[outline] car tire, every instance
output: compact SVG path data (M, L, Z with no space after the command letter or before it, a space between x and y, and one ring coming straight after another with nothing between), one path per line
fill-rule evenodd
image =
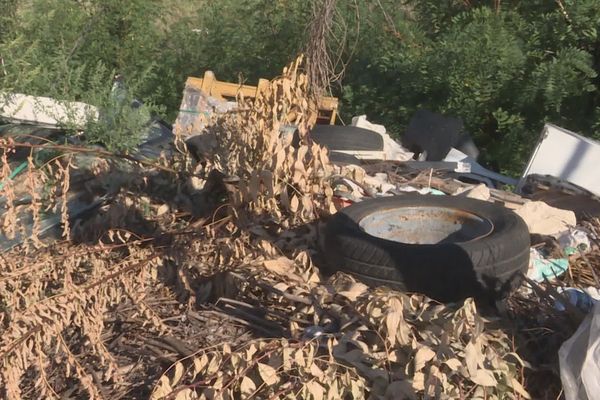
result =
M340 271L353 275L371 286L385 285L402 291L422 293L434 299L445 302L456 301L469 297L485 298L496 300L503 297L520 284L523 272L527 270L529 259L530 238L526 224L520 217L508 209L491 203L460 197L411 195L413 194L366 200L343 209L331 218L326 227L323 249L329 273ZM419 244L403 243L367 234L359 225L364 218L379 211L399 209L405 207L417 208L422 207L448 208L452 210L465 211L491 223L490 231L485 236L462 242L451 242L432 244Z
M361 165L360 159L350 154L342 153L334 151L329 151L329 159L333 164L342 165Z
M384 148L383 137L376 132L369 130L352 126L321 125L317 125L310 131L310 136L313 141L327 148L332 151L383 151Z

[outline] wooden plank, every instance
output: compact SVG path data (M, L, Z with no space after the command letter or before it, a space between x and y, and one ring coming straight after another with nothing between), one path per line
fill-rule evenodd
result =
M267 88L269 84L269 80L261 78L258 83L256 95L257 95L261 92L263 92Z
M204 78L188 77L186 84L204 92L211 96L223 101L229 98L235 98L238 94L242 94L246 98L255 98L259 92L268 86L269 80L260 78L257 86L243 85L227 82L218 81L212 71L205 71ZM335 124L339 102L336 97L323 97L318 98L317 106L319 113L318 120L331 124Z
M201 88L204 92L208 93L212 96L218 98L219 100L223 100L223 99L220 94L220 93L214 91L214 85L217 83L216 78L213 72L211 71L206 71L204 75L204 78L201 84Z

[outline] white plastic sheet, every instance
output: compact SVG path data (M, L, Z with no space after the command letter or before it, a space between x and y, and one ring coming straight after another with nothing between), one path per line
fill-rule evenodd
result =
M80 129L84 129L89 121L97 121L99 113L97 108L91 105L85 103L56 100L48 97L33 96L16 93L8 93L0 92L0 116L4 120L15 123L19 123L32 124L52 128L66 126L70 126Z
M412 159L414 153L410 152L391 138L389 134L387 134L385 126L372 123L366 119L366 115L362 115L360 116L356 116L352 118L352 126L367 129L376 132L382 136L384 144L384 150L385 160L407 161Z
M559 351L559 355L561 379L566 400L600 400L600 303L598 303L580 326L573 336L562 345Z

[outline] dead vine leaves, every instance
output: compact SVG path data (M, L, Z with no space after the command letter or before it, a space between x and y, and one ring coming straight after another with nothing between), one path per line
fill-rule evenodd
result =
M172 168L195 177L202 168L219 170L228 178L226 199L208 216L202 225L174 215L180 212L176 202L161 201L151 207L137 195L121 195L85 227L92 240L42 247L33 236L32 242L41 248L34 255L17 249L0 257L0 325L2 329L0 380L7 398L24 399L26 389L40 398L69 396L61 377L68 377L72 396L95 398L118 398L140 381L152 379L151 399L305 398L310 399L367 398L381 399L402 398L460 398L465 393L492 399L529 398L520 381L521 365L507 357L513 350L506 334L488 327L471 299L454 306L444 306L417 295L410 296L384 288L372 289L350 277L339 274L325 281L311 260L310 228L305 238L292 230L307 227L319 217L334 211L333 191L327 180L333 171L326 151L308 140L308 131L316 113L306 96L308 84L300 58L285 69L282 76L270 82L253 102L239 98L240 112L221 115L207 130L220 138L214 157L206 166L191 165L188 156L173 160ZM8 235L20 232L14 185L8 184L3 189L7 207L2 230ZM145 231L131 232L127 221L145 216L150 225L163 229L156 238ZM214 298L236 302L248 310L234 316L218 312ZM205 324L216 314L223 319L214 329L189 335L193 317ZM2 142L2 180L11 174L9 163L10 143ZM233 321L243 333L224 339L218 335L224 323ZM76 162L72 161L54 171L55 177L73 178ZM282 137L281 127L295 124L300 145ZM122 349L133 349L143 362L124 365ZM184 185L168 174L165 192L178 193ZM39 190L46 177L29 175L29 191ZM28 210L39 228L41 197ZM144 184L153 175L136 170ZM173 234L164 245L164 231ZM137 335L141 342L126 342ZM67 192L70 186L62 183L62 191ZM168 347L161 341L170 338Z

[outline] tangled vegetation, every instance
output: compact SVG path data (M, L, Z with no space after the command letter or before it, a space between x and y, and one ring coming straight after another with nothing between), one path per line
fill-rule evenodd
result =
M416 109L427 108L463 118L488 165L505 172L519 172L545 120L597 138L600 122L598 77L600 13L596 0L516 1L403 0L327 1L321 15L316 1L288 0L116 1L0 0L0 90L86 102L99 107L103 117L86 128L84 147L65 143L41 143L35 138L1 138L2 234L24 243L0 255L0 397L7 398L311 398L557 398L561 390L556 368L556 350L581 322L581 316L555 312L551 287L534 289L537 297L514 296L507 305L515 325L496 317L484 318L472 300L444 306L419 295L408 295L381 288L372 290L344 274L325 277L316 256L321 222L334 210L329 177L357 173L329 164L327 152L305 138L315 117L308 79L316 77L320 89L337 76L331 91L341 99L342 120L363 112L399 137ZM175 119L185 78L211 69L220 80L256 82L259 77L275 77L254 101L238 98L239 109L213 120L208 133L219 139L210 159L197 160L178 137L174 151L150 162L133 156L151 113ZM577 261L565 283L597 285L598 253ZM304 68L301 59L280 73L280 68L308 44L324 68ZM46 216L54 211L61 221L60 239L48 245ZM79 219L70 218L68 203L78 201L80 196L96 208ZM298 125L300 146L279 133L289 123ZM328 25L307 28L309 19L320 15ZM17 154L26 170L13 180ZM129 106L135 97L145 104L140 108Z
M301 58L283 71L252 103L240 98L240 110L221 116L208 128L220 133L214 164L223 171L215 176L212 165L195 163L185 149L151 168L115 155L96 157L89 170L99 184L125 179L95 216L70 222L63 212L64 239L47 245L40 238L40 215L44 207L62 208L78 175L76 148L41 169L30 169L23 177L32 200L27 206L15 203L17 182L9 182L2 191L7 200L3 229L8 235L22 230L23 214L31 215L34 229L25 244L2 255L0 269L1 314L0 387L3 397L14 399L75 397L120 398L226 399L256 396L262 398L530 398L521 382L522 364L507 335L481 317L471 299L461 304L445 306L418 295L411 296L385 289L372 290L341 273L327 280L313 263L316 218L332 211L328 180L332 167L324 150L304 138L315 112L307 98L307 77L300 69ZM203 179L213 195L221 184L228 200L188 197L191 181ZM34 195L49 178L64 182L45 204ZM297 148L279 134L280 127L293 121L299 126L300 144ZM7 156L24 143L3 141L3 179L11 172ZM122 177L124 161L130 164L126 177ZM212 204L207 213L197 210ZM192 207L186 209L185 196Z

